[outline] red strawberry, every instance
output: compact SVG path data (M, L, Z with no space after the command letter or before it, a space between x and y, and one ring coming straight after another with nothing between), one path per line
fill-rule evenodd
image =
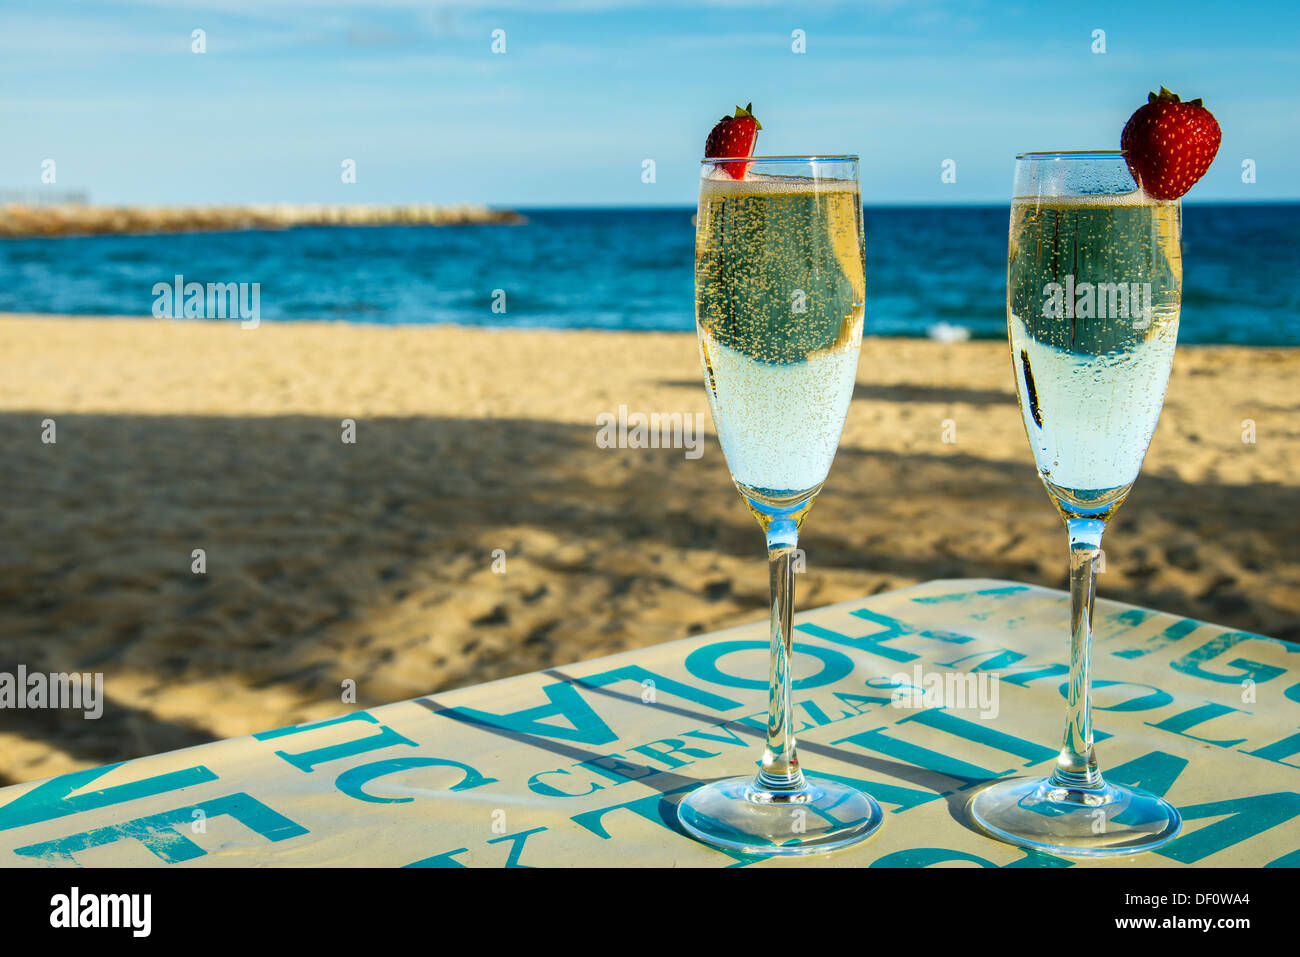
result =
M1162 86L1160 93L1150 93L1148 103L1139 108L1129 119L1122 133L1121 146L1133 176L1148 195L1159 200L1173 200L1182 196L1205 174L1215 157L1221 142L1220 127L1211 113L1203 107L1201 98L1185 102Z
M762 127L753 115L752 102L744 108L737 106L735 116L724 116L714 127L706 140L705 158L752 157L757 134ZM725 163L720 165L733 179L743 179L749 167L750 163Z

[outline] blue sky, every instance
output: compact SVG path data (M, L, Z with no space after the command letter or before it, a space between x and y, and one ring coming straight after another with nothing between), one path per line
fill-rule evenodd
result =
M1014 153L1033 149L1116 148L1125 118L1161 83L1189 98L1202 95L1225 131L1219 158L1189 200L1300 199L1300 5L1293 3L959 3L883 0L852 3L634 2L599 0L486 2L282 0L110 0L95 2L6 0L0 21L0 187L37 187L43 159L55 159L58 189L84 189L99 203L364 202L479 202L502 205L691 205L704 138L718 115L750 100L763 125L759 153L859 152L865 202L1005 202ZM957 183L940 182L943 160L956 160ZM342 160L356 160L356 183L341 182ZM194 29L206 31L206 54L190 52ZM1106 53L1092 53L1093 30L1105 30ZM492 53L492 32L505 30L506 53ZM1245 159L1255 160L1257 182L1241 182ZM655 160L655 183L641 182L645 158ZM806 54L791 52L795 29L806 35Z

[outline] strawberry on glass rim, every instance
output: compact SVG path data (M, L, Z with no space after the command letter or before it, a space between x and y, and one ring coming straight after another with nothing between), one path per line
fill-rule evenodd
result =
M1147 103L1132 114L1122 132L1121 147L1131 172L1141 188L1152 198L1169 201L1178 199L1203 177L1217 154L1221 140L1221 129L1214 117L1204 106L1200 98L1185 102L1177 95L1162 86L1159 93L1151 92Z
M705 145L705 158L735 159L753 156L758 131L763 128L752 113L752 102L742 109L737 104L734 116L723 116L710 132ZM750 163L721 163L717 165L734 179L743 180L749 168Z

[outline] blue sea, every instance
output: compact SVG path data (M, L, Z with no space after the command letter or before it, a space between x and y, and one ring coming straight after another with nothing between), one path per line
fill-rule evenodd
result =
M100 315L151 315L156 282L172 283L178 273L187 282L259 282L262 320L321 319L383 324L455 323L474 326L660 330L692 330L693 209L584 209L580 210L522 210L529 222L514 226L324 228L151 236L121 236L0 241L0 311ZM997 338L1005 334L1004 297L1008 209L1004 207L866 208L865 213L868 289L866 332L874 335ZM1180 342L1270 345L1300 345L1300 205L1189 205L1184 207L1184 291Z

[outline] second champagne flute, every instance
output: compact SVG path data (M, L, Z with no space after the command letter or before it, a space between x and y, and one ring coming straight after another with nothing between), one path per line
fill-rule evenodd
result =
M793 559L801 526L825 480L836 451L856 379L864 316L865 272L857 157L752 157L703 161L696 238L696 311L699 346L714 425L736 487L766 535L771 585L770 671L767 740L758 774L721 780L695 790L681 801L678 814L684 829L706 843L747 854L805 854L844 847L870 836L882 821L881 809L869 796L837 782L802 774L791 719Z
M1009 343L1023 419L1041 479L1069 530L1071 638L1066 730L1057 763L1050 776L1003 781L979 791L969 804L973 819L993 836L1023 847L1079 856L1121 855L1159 848L1179 834L1180 816L1168 801L1140 789L1105 781L1095 758L1090 695L1092 623L1097 565L1104 528L1131 491L1156 427L1172 365L1179 324L1182 273L1180 203L1152 200L1137 185L1122 152L1025 153L1017 157L1009 239L1007 295Z

